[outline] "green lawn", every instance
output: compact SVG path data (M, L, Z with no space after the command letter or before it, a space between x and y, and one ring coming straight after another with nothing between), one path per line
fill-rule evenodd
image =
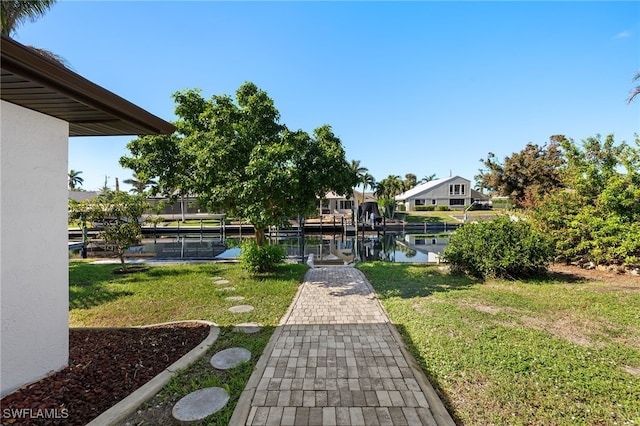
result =
M189 219L184 222L178 221L164 222L158 226L174 227L181 226L187 226L192 227L197 226L199 227L202 223L202 226L221 226L222 222L221 220L213 219Z
M397 218L403 220L408 223L455 223L459 222L450 215L454 212L446 211L414 211L410 212L395 213Z
M453 210L449 211L416 211L397 213L396 216L400 219L408 223L459 223L463 220L464 212L461 210ZM497 215L505 213L501 210L476 210L467 212L467 218L469 221L478 220L490 220Z
M480 281L443 272L437 266L367 263L358 265L374 286L391 318L458 423L468 425L507 425L640 424L640 284L616 285L587 281L571 282L558 278L524 281Z
M211 264L164 266L151 267L147 272L115 276L111 272L118 267L114 265L94 265L81 261L70 261L70 326L127 326L196 319L212 321L221 327L220 336L214 345L200 360L171 380L160 393L147 406L152 412L156 406L164 407L164 413L169 412L174 403L186 394L204 387L219 386L227 389L230 394L230 400L226 407L206 420L208 424L227 424L242 391L277 324L288 308L307 269L306 265L289 264L280 266L275 274L254 277L241 270L237 264ZM209 360L217 351L236 346L246 347L252 354L251 361L228 371L219 371L210 366ZM259 322L265 327L257 334L244 334L233 331L233 325L246 322ZM254 311L241 314L231 314L227 308L237 304L248 304L255 307ZM231 282L225 285L214 285L214 277L221 277ZM246 297L242 302L228 301L224 298L231 295ZM232 291L222 289L229 286L236 288ZM156 419L151 423L164 421Z
M183 222L178 220L161 222L157 226L158 228L167 227L176 227L181 226L194 227L207 226L221 226L222 222L221 220L213 219L190 219ZM68 226L70 228L81 228L82 226L80 221L70 220ZM153 227L153 222L148 221L143 224L143 226ZM231 222L227 221L226 223L228 224ZM90 223L88 226L91 227Z

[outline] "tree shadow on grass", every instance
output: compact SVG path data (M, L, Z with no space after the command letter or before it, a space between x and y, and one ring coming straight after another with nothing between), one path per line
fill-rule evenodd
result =
M432 386L440 399L456 424L463 424L463 422L456 412L455 408L449 396L442 386L437 376L430 367L429 360L424 359L420 354L420 352L411 338L410 334L406 328L401 324L392 324L400 334L408 350L413 356L426 376L429 382Z
M278 264L273 271L260 273L248 273L252 280L260 282L266 282L273 279L282 280L298 279L299 276L304 275L304 273L309 267L305 264Z
M146 272L145 276L148 277L155 278L184 275L185 270L178 265L172 265L168 267L162 266L152 267ZM201 264L199 265L194 265L189 267L189 273L194 273L193 268L197 274L198 272L209 274L212 276L218 275L222 275L224 269L217 264Z
M537 276L535 276L524 278L520 280L524 283L533 285L552 284L571 284L585 282L585 278L571 273L567 273L555 271L548 271L544 273Z
M71 262L69 266L69 309L87 309L126 296L133 295L130 291L119 290L109 288L112 283L120 281L122 279L111 272L119 266L113 265L97 265L84 262Z
M550 268L537 273L531 274L530 276L526 276L514 278L502 278L507 281L517 281L525 284L534 285L563 284L570 284L583 283L590 280L584 276L568 271L557 270L552 268Z
M483 282L482 280L461 274L456 274L441 270L432 265L405 264L376 262L372 264L361 264L359 267L373 286L379 298L383 299L395 297L405 298L424 297L437 293L463 290Z
M118 290L111 290L100 284L86 284L84 285L73 285L69 287L69 309L88 309L117 299L121 297L129 296L133 295L134 292Z

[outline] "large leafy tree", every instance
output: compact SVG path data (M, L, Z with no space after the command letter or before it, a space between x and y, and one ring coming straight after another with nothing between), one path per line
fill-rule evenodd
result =
M569 140L563 141L562 147L566 154L566 166L562 173L568 189L555 191L545 196L532 212L533 221L544 233L552 238L558 255L569 262L640 265L640 141L636 136L635 147L624 142L616 144L612 134L603 139L599 135L584 140L580 146Z
M621 162L623 153L630 148L626 143L616 144L613 135L608 135L603 142L600 135L582 140L582 147L569 140L563 140L561 145L565 152L567 166L564 171L564 179L566 186L592 200L596 198L607 186L609 179L618 174L617 169Z
M189 151L184 141L185 135L194 132L189 123L184 120L180 120L175 123L177 130L173 135L149 135L141 136L129 142L127 146L131 155L121 157L119 162L122 166L133 170L136 175L143 176L147 179L155 178L152 184L156 192L174 201L179 199L183 221L185 221L185 204L184 199L189 193L193 183L191 175L193 153ZM190 100L184 99L185 104Z
M74 190L84 182L83 178L79 176L83 172L81 171L77 171L73 169L69 171L68 176L68 183L69 189Z
M286 224L286 218L307 214L316 209L318 199L332 190L342 195L349 194L357 181L346 160L341 142L328 125L315 129L312 136L301 130L292 131L279 121L280 115L271 98L253 83L245 83L237 91L234 99L227 95L215 95L206 101L199 90L184 90L174 94L177 132L170 136L150 136L132 141L129 147L133 156L121 158L121 164L134 170L146 170L148 176L157 177L159 186L166 189L179 187L198 196L200 204L212 211L223 211L254 224L257 244L264 244L264 232L270 226Z
M550 137L550 143L540 146L529 142L522 151L505 158L504 162L500 162L493 153L489 153L487 159L481 159L486 169L480 170L480 174L475 176L479 187L500 195L509 197L520 206L530 207L545 194L562 187L561 169L565 163L561 145L566 139L564 136L558 135Z

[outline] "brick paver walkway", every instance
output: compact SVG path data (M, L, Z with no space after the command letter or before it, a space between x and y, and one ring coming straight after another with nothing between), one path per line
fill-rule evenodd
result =
M351 267L320 267L309 270L289 310L274 333L241 397L230 423L235 425L454 425L453 421L415 361L404 348L404 344L379 303L370 284L359 270Z

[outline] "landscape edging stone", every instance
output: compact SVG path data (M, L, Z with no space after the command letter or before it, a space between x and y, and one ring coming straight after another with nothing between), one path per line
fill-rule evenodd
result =
M104 412L86 425L88 426L102 426L115 425L131 414L141 405L157 394L172 377L176 375L178 371L184 369L201 357L218 338L220 330L219 326L212 322L200 320L187 320L183 321L178 321L134 327L131 328L146 328L185 323L202 323L210 325L209 335L197 346L128 396ZM116 327L110 328L104 327L103 329L125 329L129 327Z

